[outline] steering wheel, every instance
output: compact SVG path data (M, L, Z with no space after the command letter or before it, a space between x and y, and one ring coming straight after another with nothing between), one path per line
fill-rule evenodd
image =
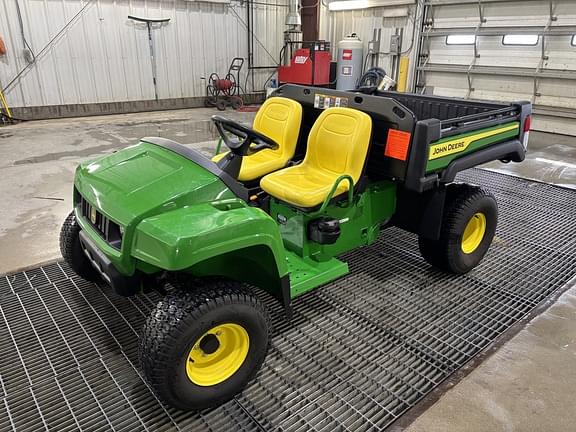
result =
M229 119L216 115L210 117L215 124L222 139L231 152L239 156L248 156L265 149L277 150L279 146L275 141L251 128ZM234 137L230 137L231 133Z

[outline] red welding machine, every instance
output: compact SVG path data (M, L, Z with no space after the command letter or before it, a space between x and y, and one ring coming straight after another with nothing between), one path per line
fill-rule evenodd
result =
M329 42L321 41L309 42L311 43L304 42L303 47L295 50L292 56L289 66L279 66L278 71L278 80L280 84L287 83L311 85L316 85L320 86L329 84L331 55L329 49Z

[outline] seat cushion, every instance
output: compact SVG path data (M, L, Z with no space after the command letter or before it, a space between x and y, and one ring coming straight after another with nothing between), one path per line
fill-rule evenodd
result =
M243 181L249 181L257 179L267 174L278 170L286 166L287 160L280 154L271 150L266 149L258 152L250 156L243 157L242 163L238 180ZM223 158L228 152L217 154L212 159L213 162L217 162Z
M309 134L306 156L300 165L284 169L266 176L260 182L261 188L276 198L296 206L306 208L314 207L322 203L327 197L336 180L343 175L349 176L356 185L361 176L371 136L372 122L370 116L360 111L348 108L335 107L324 110L316 120ZM342 181L333 195L335 197L349 190L349 181Z
M305 166L300 165L284 169L268 175L263 178L260 183L263 190L278 199L298 207L309 208L322 204L339 175L328 171L312 170ZM349 187L348 181L344 181L339 184L334 196L336 196L347 191Z
M281 97L270 97L263 104L258 111L254 120L253 129L275 141L280 147L275 150L263 150L255 154L243 158L238 180L246 182L258 179L269 173L285 167L294 156L301 124L302 114L302 107L298 101ZM217 162L223 158L226 152L213 157L212 161Z

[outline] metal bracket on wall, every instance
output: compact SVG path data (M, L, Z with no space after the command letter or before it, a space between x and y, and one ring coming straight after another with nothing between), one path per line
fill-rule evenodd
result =
M533 82L533 89L532 102L535 103L536 98L541 96L541 93L539 92L540 76L539 76L541 72L544 67L544 62L549 60L549 57L546 53L546 49L547 35L551 27L553 22L557 21L557 17L555 14L556 5L551 0L549 3L549 17L544 29L541 34L541 57L537 66L535 70Z
M473 56L466 73L467 79L468 88L466 98L469 98L475 89L472 85L472 79L471 72L475 65L477 60L480 56L478 49L478 33L482 26L486 21L482 14L482 6L479 0L479 8L480 12L479 17L479 21L474 31Z
M478 30L480 29L481 25L481 23L479 23L474 32L474 42L473 46L474 54L474 59L476 59L480 57L480 55L478 49Z
M422 68L426 66L430 57L430 40L429 36L430 32L433 28L434 23L433 12L433 5L422 2L421 6L422 8L420 27L420 31L416 61L414 84L413 85L415 91L419 88L423 95L426 91L426 86L425 75L422 71ZM416 19L413 24L416 26Z
M542 37L541 44L541 60L547 60L550 58L545 54L546 37L551 27L553 22L557 21L557 16L554 15L555 10L556 6L553 2L548 3L550 8L549 11L549 18L542 32L541 37Z
M550 0L549 7L549 20L550 22L554 22L557 21L558 17L555 15L555 11L556 5L551 1Z
M466 73L467 79L468 89L467 91L466 98L470 98L472 92L475 90L473 86L472 85L472 80L471 71L473 67L473 64L470 64L468 68Z
M421 47L418 60L420 67L424 67L428 64L430 57L430 45L429 32L430 28L424 30L424 36L421 40ZM426 88L426 82L424 78L424 74L419 73L417 79L416 85L422 89L421 91L424 95ZM426 50L426 52L423 51Z
M368 53L370 56L370 61L371 67L378 67L380 51L381 41L381 36L382 28L377 28L379 29L373 28L373 36L372 40L368 42Z
M478 0L478 7L480 23L485 23L486 21L486 19L484 15L484 7L482 4L482 0Z

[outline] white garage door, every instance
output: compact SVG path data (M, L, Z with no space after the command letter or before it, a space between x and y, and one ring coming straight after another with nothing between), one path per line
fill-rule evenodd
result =
M529 100L533 102L535 115L534 129L576 136L576 0L541 1L477 0L425 0L424 6L415 81L415 91L440 95L472 98L510 101L517 100Z

